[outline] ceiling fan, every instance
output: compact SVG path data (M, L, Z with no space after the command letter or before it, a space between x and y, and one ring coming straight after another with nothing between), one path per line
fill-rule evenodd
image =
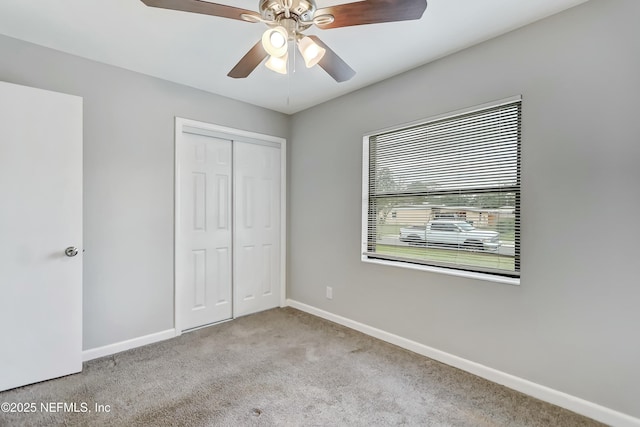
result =
M304 31L313 25L321 29L327 29L369 24L421 19L427 5L427 0L365 0L318 9L314 0L259 0L259 12L198 0L140 0L148 6L211 15L253 23L261 22L268 26L262 37L242 58L227 75L233 78L246 78L265 58L269 57L265 64L267 68L283 74L287 73L289 42L296 43L307 67L311 67L317 64L327 72L337 82L347 81L355 75L355 71L315 35L304 36Z

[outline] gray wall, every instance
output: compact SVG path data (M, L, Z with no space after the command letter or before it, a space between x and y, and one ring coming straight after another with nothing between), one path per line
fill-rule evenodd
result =
M84 285L84 348L89 349L173 328L173 239L174 115L276 136L287 137L289 122L288 116L183 86L76 57L6 37L0 36L0 80L77 95L84 98Z
M637 269L640 235L640 189L640 122L637 103L640 98L640 38L637 31L640 3L636 0L595 0L383 82L295 115L291 124L290 193L291 198L288 297L322 309L640 418L640 359L640 282ZM522 278L521 287L364 263L360 261L362 135L367 132L519 94L523 96ZM334 300L325 300L325 286L333 286Z

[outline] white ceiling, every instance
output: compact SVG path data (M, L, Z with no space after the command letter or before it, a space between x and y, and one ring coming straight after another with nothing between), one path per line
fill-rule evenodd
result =
M226 74L260 38L266 28L264 24L254 24L222 18L147 7L139 0L0 0L0 33L8 36L197 88L285 113L293 113L374 83L579 4L587 0L428 0L428 7L421 20L359 26L326 30L311 28L305 33L317 35L357 72L349 82L337 83L318 66L307 70L299 59L295 71L286 76L274 73L261 65L246 79L230 79ZM257 11L258 0L216 0L220 3ZM317 0L318 8L348 2L339 0Z

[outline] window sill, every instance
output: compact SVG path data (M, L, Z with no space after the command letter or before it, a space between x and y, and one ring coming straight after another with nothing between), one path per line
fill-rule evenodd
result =
M395 267L416 270L436 273L485 281L518 286L520 285L520 278L505 277L486 273L472 272L445 268L432 266L406 263L406 262L386 260L370 258L363 254L362 258L362 262Z

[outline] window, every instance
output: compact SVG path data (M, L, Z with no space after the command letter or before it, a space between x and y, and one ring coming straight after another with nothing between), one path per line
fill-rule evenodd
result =
M422 266L427 269L469 275L488 274L495 278L518 278L520 274L520 191L521 97L505 100L390 130L382 131L364 136L363 233L363 260L411 267Z

